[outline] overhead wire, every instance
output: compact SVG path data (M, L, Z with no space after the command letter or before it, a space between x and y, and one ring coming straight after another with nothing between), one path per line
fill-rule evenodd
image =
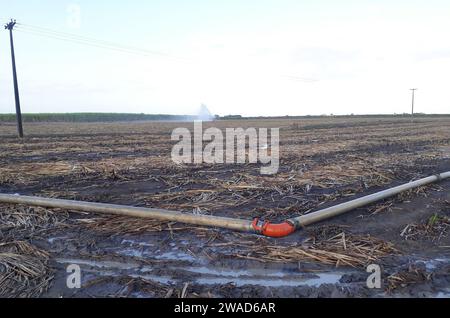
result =
M98 48L110 50L118 52L132 54L147 57L153 57L157 56L185 62L192 62L191 60L179 57L163 52L149 50L135 47L114 42L96 39L85 36L54 30L47 28L21 23L17 23L17 31L28 34L74 43ZM317 82L317 79L288 75L279 75L283 78L296 82L310 83Z
M31 25L20 23L18 22L19 30L33 32L38 33L44 35L52 36L60 38L68 39L72 39L76 41L79 41L115 48L126 50L128 51L139 52L151 55L157 55L171 58L175 58L180 59L179 57L163 52L145 49L119 43L97 39L66 32L57 31L46 28Z
M95 44L95 43L72 39L59 36L42 33L33 31L25 30L19 28L15 31L23 33L34 35L62 41L70 42L83 45L94 47L98 48L111 50L120 52L125 53L134 54L144 56L150 56L149 54L141 53L143 52L134 51L126 49L99 44Z

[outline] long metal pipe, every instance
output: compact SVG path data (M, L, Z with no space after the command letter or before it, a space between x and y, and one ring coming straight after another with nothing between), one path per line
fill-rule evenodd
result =
M233 230L244 231L252 231L252 226L251 221L239 219L196 214L191 214L168 210L136 207L110 204L57 199L5 194L0 194L0 202L15 204L23 204L33 206L38 206L50 208L59 208L69 210L98 213L102 213L120 215L133 217L146 218L165 221L174 221L182 223L192 224L225 228Z
M414 181L395 187L369 195L356 199L311 213L287 220L294 224L296 228L303 227L344 213L393 196L406 191L422 186L435 182L450 178L450 171Z
M288 235L303 227L344 213L396 195L405 191L435 182L450 178L450 171L411 182L350 201L294 218L289 219L284 222L277 224L272 223L268 221L262 221L258 219L250 220L185 213L160 209L153 209L109 204L47 198L5 194L0 194L0 202L15 204L22 204L52 208L59 208L69 210L120 215L160 220L215 227L224 228L233 230L257 233L271 237L283 237Z

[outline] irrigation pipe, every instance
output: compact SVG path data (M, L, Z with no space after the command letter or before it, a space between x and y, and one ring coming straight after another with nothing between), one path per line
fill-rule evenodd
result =
M289 219L282 223L276 224L258 219L250 220L185 213L174 211L109 204L47 198L26 196L7 194L0 194L0 202L15 204L21 204L51 208L58 208L77 211L111 214L134 217L146 218L164 221L171 221L183 223L215 227L261 234L270 237L282 237L287 236L301 228L367 205L396 195L398 194L418 187L450 178L450 171L414 181L340 204L301 216Z

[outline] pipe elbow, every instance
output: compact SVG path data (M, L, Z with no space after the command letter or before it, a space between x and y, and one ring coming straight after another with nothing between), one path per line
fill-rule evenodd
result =
M253 227L256 232L268 237L281 238L289 235L295 232L295 226L292 224L286 221L282 223L276 224L271 223L268 221L262 222L257 218L252 223Z

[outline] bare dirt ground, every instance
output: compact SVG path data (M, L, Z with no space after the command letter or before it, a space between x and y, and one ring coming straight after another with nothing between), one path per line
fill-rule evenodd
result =
M171 223L13 205L0 205L0 297L450 297L450 221L450 180L421 188L307 228L283 239L263 238L257 235ZM258 164L226 165L175 165L170 158L171 148L170 133L174 127L192 127L192 123L159 123L155 122L79 124L56 123L24 125L27 136L22 143L16 139L14 125L0 123L0 192L160 208L198 213L251 219L257 217L280 221L425 176L450 170L450 118L418 118L413 124L409 119L389 118L325 118L297 120L219 121L203 126L230 127L280 127L280 172L273 176L261 176ZM368 264L379 264L382 269L382 289L369 289L366 285ZM82 289L68 289L66 267L76 263L82 268Z

